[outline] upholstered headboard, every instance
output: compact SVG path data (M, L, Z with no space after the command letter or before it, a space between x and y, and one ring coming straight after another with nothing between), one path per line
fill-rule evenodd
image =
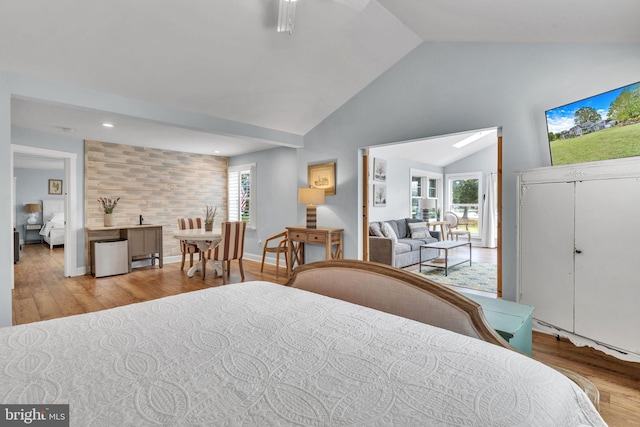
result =
M65 213L65 200L58 198L56 199L42 199L43 223L49 220L57 213Z

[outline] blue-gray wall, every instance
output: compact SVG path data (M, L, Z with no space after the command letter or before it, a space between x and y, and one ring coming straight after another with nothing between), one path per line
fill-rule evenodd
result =
M245 240L245 257L260 261L263 247L260 242L264 243L264 239L284 231L286 226L297 225L296 210L291 207L297 203L297 186L295 165L297 161L296 149L282 147L242 156L233 157L229 159L229 166L241 165L251 163L256 163L256 184L258 197L257 212L257 229L247 229ZM268 261L275 262L275 258L268 254ZM319 215L321 215L321 207L318 207Z
M516 285L516 171L550 164L544 112L548 109L635 82L640 79L640 44L608 45L453 43L423 43L315 128L304 137L182 111L114 95L0 71L0 171L6 171L0 181L0 197L9 200L12 177L10 166L11 122L10 103L11 95L113 112L203 131L211 131L266 140L298 148L295 163L288 165L286 175L293 168L292 182L287 188L260 186L260 197L265 197L282 212L295 212L296 224L304 224L304 207L297 204L295 188L306 185L308 164L337 161L337 195L329 197L318 212L322 226L345 228L345 258L358 258L361 252L359 233L361 228L360 149L380 144L501 126L503 138L503 296L515 301ZM11 325L11 233L4 233L4 244L0 244L0 269L5 275L0 282L0 326ZM242 158L240 164L260 158L260 164L277 164L282 156L269 151ZM11 205L0 206L0 222L11 228ZM321 259L323 251L309 251L309 260ZM259 228L265 211L260 208L258 215ZM289 223L293 219L287 218L277 224Z
M362 147L493 127L502 127L503 145L503 294L506 299L516 300L516 171L550 164L544 113L547 109L640 80L640 45L491 44L487 43L423 43L305 136L305 147L299 150L298 182L306 182L306 164L330 156L337 158L339 181L337 190L340 197L329 201L327 207L334 213L324 225L345 227L345 257L358 258L361 250L358 234L361 227L361 204L359 151ZM298 209L300 219L303 212Z

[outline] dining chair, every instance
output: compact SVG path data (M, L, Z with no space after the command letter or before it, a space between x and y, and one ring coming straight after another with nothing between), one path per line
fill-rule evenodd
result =
M471 233L468 229L468 224L464 224L460 223L459 218L455 213L451 212L446 212L444 216L444 220L448 223L446 224L447 230L447 237L449 240L453 240L453 236L455 236L455 240L459 240L459 236L466 236L470 242L471 237ZM464 225L465 229L458 228L458 227Z
M230 274L230 266L232 260L238 260L239 268L243 282L245 278L242 261L244 249L244 238L246 227L246 222L241 221L235 222L222 222L221 227L221 240L215 247L207 251L206 257L211 260L220 262L222 269L222 274L223 284L226 284L226 279ZM204 268L203 270L203 280L204 278Z
M197 245L188 242L184 240L180 240L180 245L182 254L181 269L182 271L184 268L186 254L189 254L190 263L190 267L194 266L193 265L193 257L195 253L199 254L200 261L202 261L202 254ZM201 218L178 218L178 226L179 230L192 229L201 229L202 225Z
M276 278L279 274L279 258L281 253L285 254L284 255L287 270L288 272L288 256L287 258L288 241L287 230L277 234L269 237L265 239L264 244L262 256L261 268L261 272L263 272L264 265L266 253L276 253ZM272 246L269 245L269 242L274 242Z

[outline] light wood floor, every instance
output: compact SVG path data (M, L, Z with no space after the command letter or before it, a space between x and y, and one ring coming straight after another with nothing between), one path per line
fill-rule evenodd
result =
M19 263L15 267L15 288L13 292L13 321L16 325L65 316L90 312L220 285L222 280L211 276L204 280L197 275L189 279L178 263L164 264L164 268L150 267L136 269L130 274L96 279L89 275L69 278L63 277L63 249L57 248L51 251L46 245L31 244L24 246ZM533 355L538 360L572 370L591 380L599 388L601 397L600 412L610 427L640 426L640 364L622 361L588 347L578 348L565 339L558 340L554 337L534 332ZM265 280L283 284L287 280L282 276L275 278L275 266L266 265L264 273L260 273L260 263L244 261L245 280ZM473 259L478 262L490 262L492 255L489 250L474 250ZM229 283L241 281L237 263L233 261Z

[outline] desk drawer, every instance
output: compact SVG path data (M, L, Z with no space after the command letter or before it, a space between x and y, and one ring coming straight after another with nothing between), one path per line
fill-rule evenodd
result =
M307 241L311 243L325 243L326 241L326 234L316 233L308 233L307 237Z
M290 239L297 242L306 242L308 237L306 233L302 232L292 232L294 231L290 232Z

